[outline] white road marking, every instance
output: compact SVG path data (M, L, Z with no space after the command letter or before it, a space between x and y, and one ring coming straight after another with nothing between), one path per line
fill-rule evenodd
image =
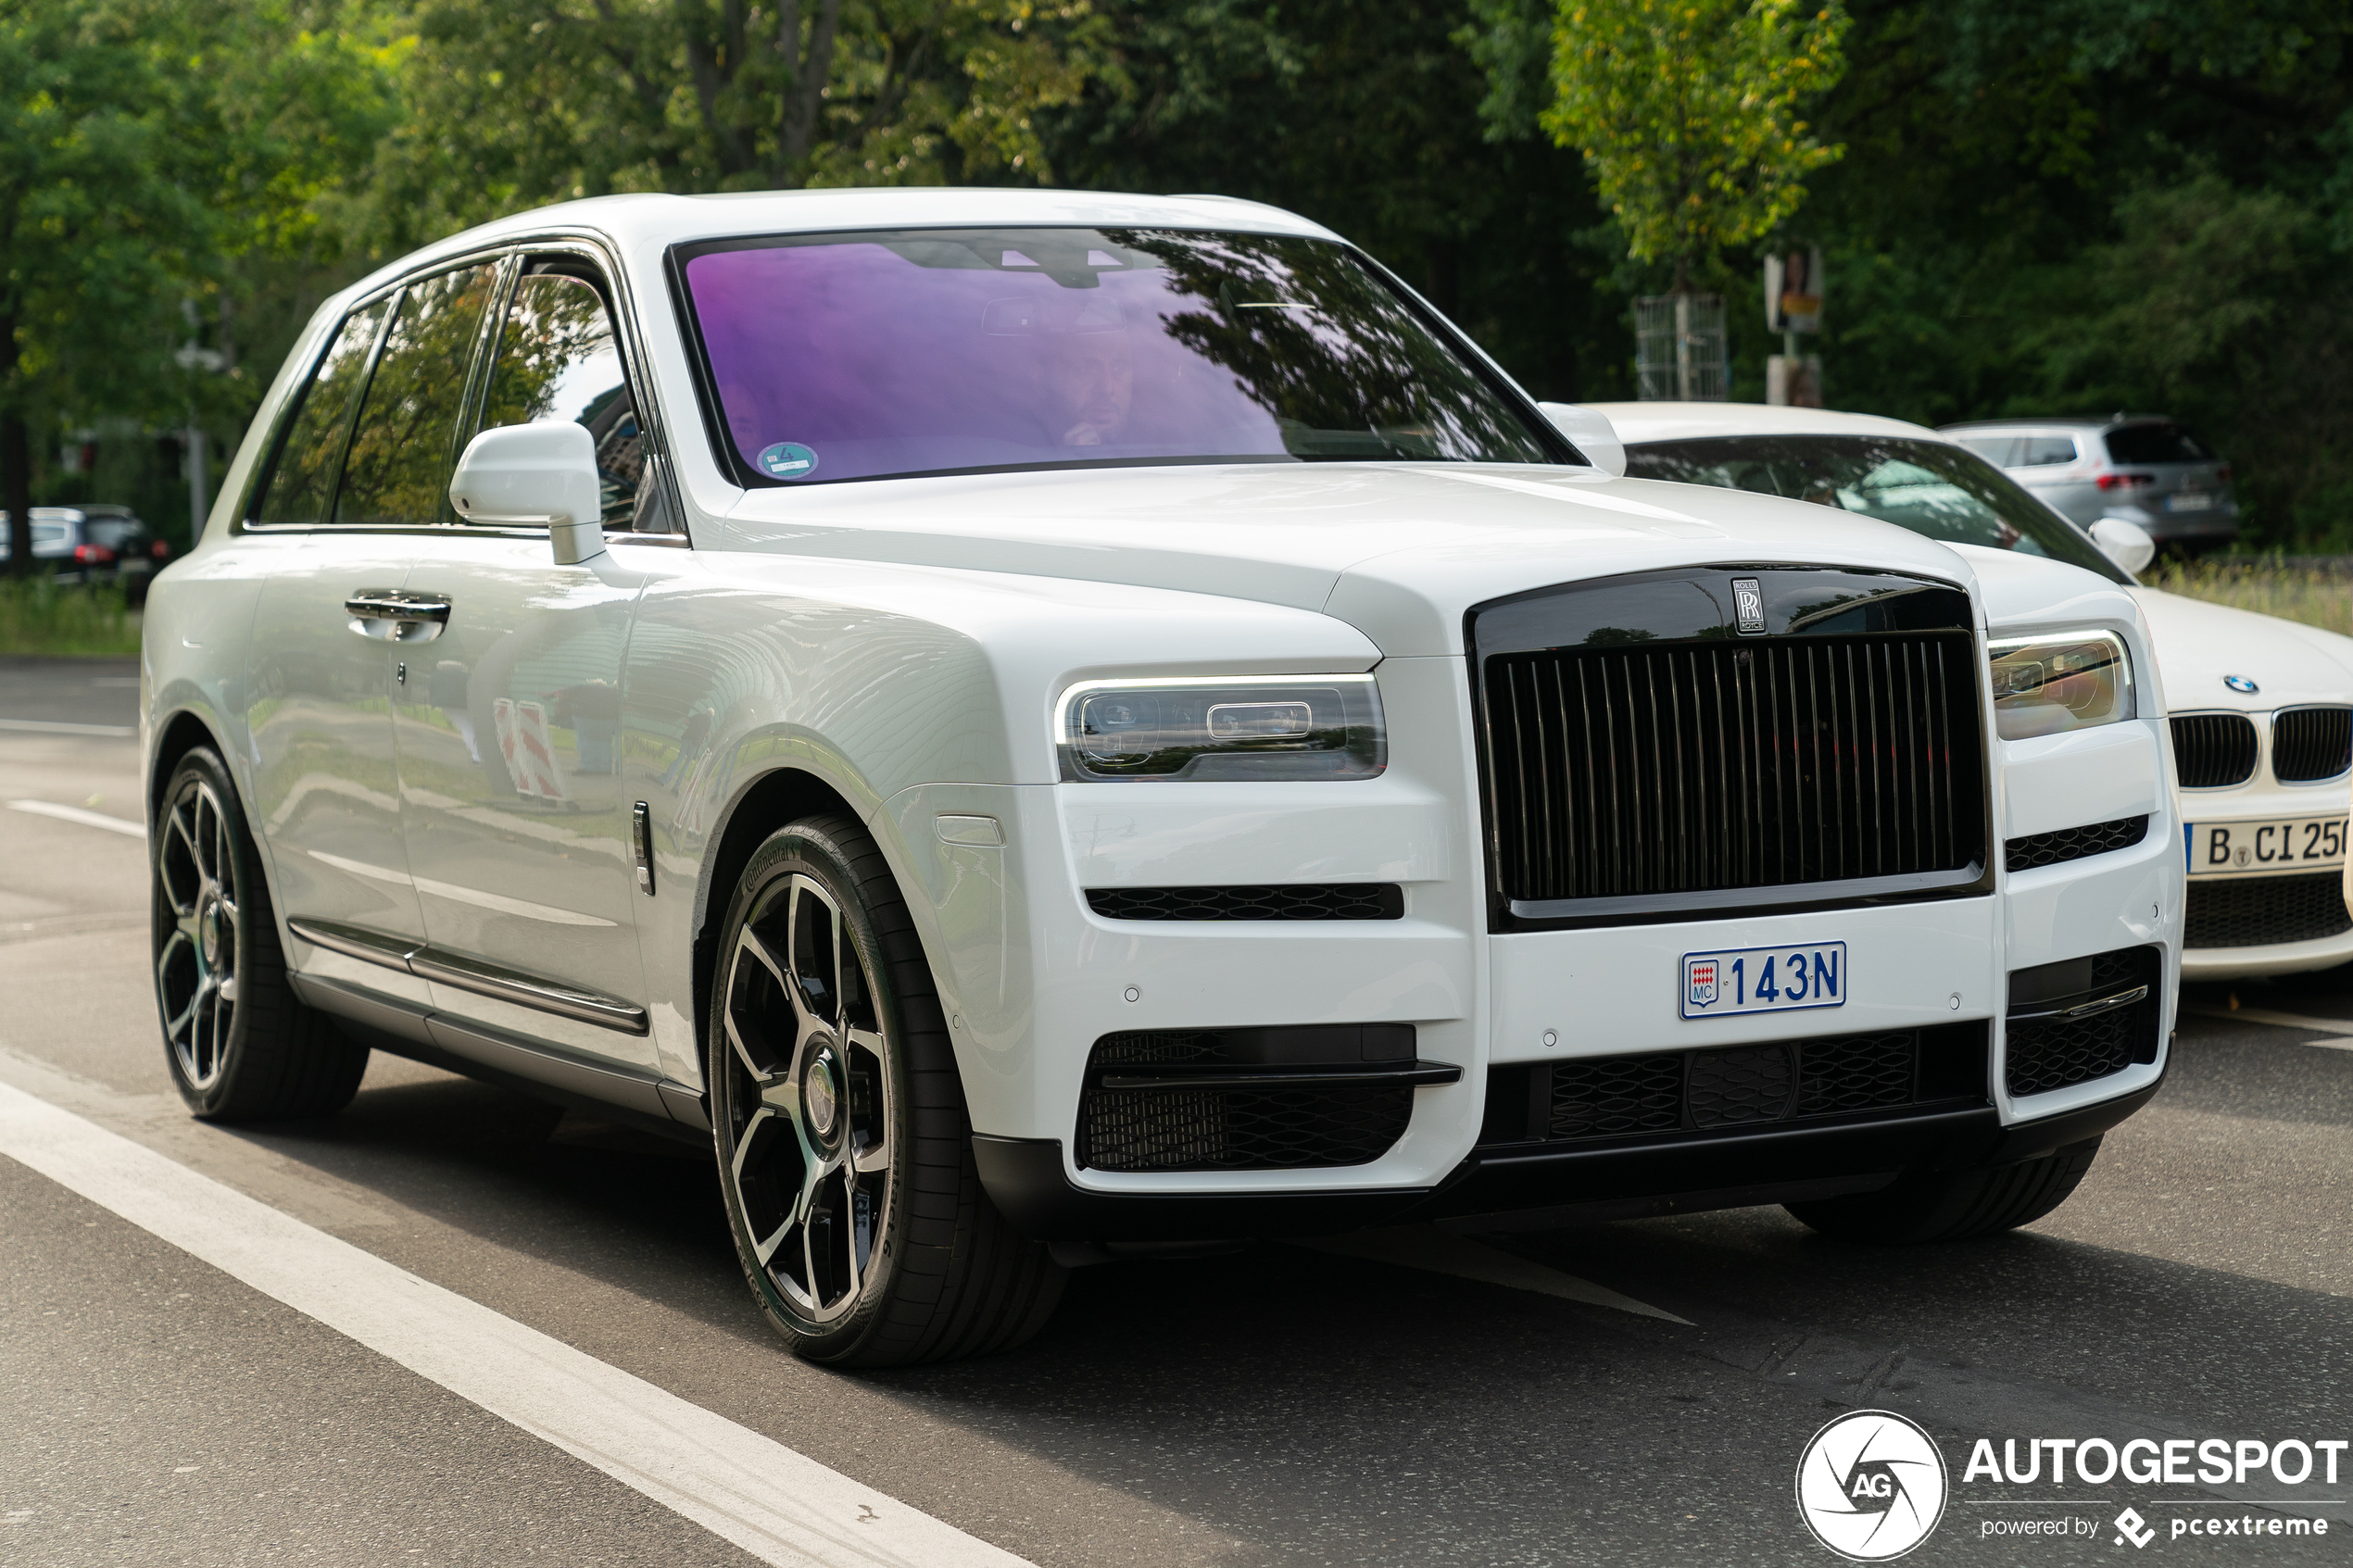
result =
M133 737L138 734L136 726L106 725L64 721L0 719L0 730L30 733L76 734L124 738Z
M1690 1321L1592 1283L1434 1226L1403 1226L1298 1243L1314 1249L1433 1272L1611 1309L1689 1326Z
M6 802L11 809L107 830L144 839L146 835L144 823L93 810L35 799L21 799Z
M2320 1031L2339 1037L2299 1042L2304 1045L2334 1049L2353 1050L2353 1021L2323 1019L2258 1009L2230 1009L2202 1005L2183 1007L2183 1011L2221 1020L2247 1022L2277 1027Z
M891 1499L770 1439L301 1222L47 1101L0 1082L0 1152L209 1264L569 1453L779 1568L1020 1568L1026 1561Z

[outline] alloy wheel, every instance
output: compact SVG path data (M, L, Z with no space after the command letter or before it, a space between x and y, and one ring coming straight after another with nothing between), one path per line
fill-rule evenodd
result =
M186 778L159 820L156 878L157 918L156 974L167 1041L189 1086L200 1092L213 1087L224 1069L238 1001L237 965L241 935L239 874L233 828L212 786L200 778Z
M853 1310L880 1279L891 1195L895 1110L887 1042L867 963L835 897L814 878L795 872L762 891L728 957L724 1011L726 1081L721 1098L726 1176L757 1265L793 1314L813 1326L835 1323Z

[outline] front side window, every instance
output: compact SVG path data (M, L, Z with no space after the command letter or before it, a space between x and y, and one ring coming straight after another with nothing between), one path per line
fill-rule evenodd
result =
M502 329L485 397L483 429L549 420L585 424L597 445L604 527L631 527L645 470L645 444L610 314L597 287L570 274L544 273L522 277Z
M323 521L333 500L333 487L353 400L390 301L379 301L347 318L321 358L284 436L256 520L260 524L308 526Z
M1975 454L1941 442L1872 437L1796 436L1713 438L1643 444L1628 447L1628 475L1736 489L1806 500L1883 521L1942 542L2016 550L2082 567L2112 581L2128 581L2090 539Z
M1331 243L1269 236L1120 229L1010 229L887 232L708 244L683 251L681 265L725 441L745 483L787 484L976 470L1205 460L1356 460L1540 463L1578 460L1348 250Z
M337 524L384 527L430 524L448 520L447 489L467 373L497 270L486 265L447 272L407 288L372 374L352 437L333 515Z

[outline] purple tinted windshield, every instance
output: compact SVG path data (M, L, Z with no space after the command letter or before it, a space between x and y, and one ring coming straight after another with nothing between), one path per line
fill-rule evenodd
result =
M1536 431L1504 395L1343 246L1270 236L1124 230L893 231L707 245L686 252L684 274L727 438L751 483L802 483L993 468L1199 460L1561 461L1567 454Z

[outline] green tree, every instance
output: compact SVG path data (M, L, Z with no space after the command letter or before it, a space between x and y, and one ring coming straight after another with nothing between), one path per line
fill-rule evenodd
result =
M1560 0L1553 25L1552 100L1538 113L1539 124L1561 144L1579 148L1635 258L1674 262L1677 292L1687 291L1693 264L1722 250L1758 241L1791 217L1804 199L1806 175L1837 159L1844 149L1823 142L1800 114L1801 107L1836 83L1844 67L1840 46L1849 22L1840 0ZM1491 92L1491 104L1516 92L1518 78L1506 74Z
M423 0L413 12L414 50L402 66L407 123L387 144L377 172L374 208L380 243L399 249L468 223L551 200L632 191L709 192L827 185L1046 182L1053 175L1036 125L1041 113L1076 98L1100 66L1103 24L1086 0Z

